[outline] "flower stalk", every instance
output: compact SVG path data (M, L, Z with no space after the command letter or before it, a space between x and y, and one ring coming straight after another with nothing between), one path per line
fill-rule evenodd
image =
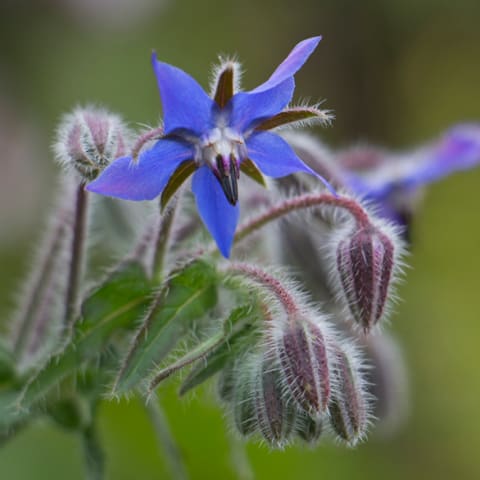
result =
M76 190L75 203L72 231L73 232L70 253L70 261L65 302L65 308L64 325L69 328L72 328L76 321L76 317L78 314L80 290L85 260L86 243L86 233L88 217L88 193L85 189L83 183L79 183Z
M156 435L158 444L166 461L173 478L180 480L188 480L189 476L180 450L171 433L165 413L161 407L158 399L155 395L146 405L146 409Z
M344 196L338 196L328 193L321 193L317 194L306 194L293 197L273 206L265 212L249 220L239 227L234 240L236 244L254 232L269 223L285 215L297 210L307 209L317 207L328 206L340 208L349 212L356 223L357 228L361 229L370 227L371 224L369 216L360 204L351 198Z

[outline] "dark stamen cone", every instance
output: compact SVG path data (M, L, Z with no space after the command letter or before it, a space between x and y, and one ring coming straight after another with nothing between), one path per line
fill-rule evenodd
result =
M216 168L214 172L224 192L227 199L231 205L236 205L238 198L238 170L235 163L235 160L232 156L229 160L228 170L223 157L219 154L216 158Z
M329 361L325 336L317 325L307 319L297 319L290 323L277 342L278 353L284 379L292 396L302 409L314 415L325 411L327 407L330 393L329 366Z

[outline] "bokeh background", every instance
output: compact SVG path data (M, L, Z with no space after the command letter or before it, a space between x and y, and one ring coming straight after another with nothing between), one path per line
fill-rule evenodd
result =
M362 140L394 148L407 148L435 137L455 122L480 121L480 2L476 0L373 0L362 2L355 0L204 0L0 0L0 317L4 325L13 304L13 294L28 265L28 252L38 237L55 184L55 169L50 148L59 116L79 103L94 102L121 113L132 124L155 124L160 115L160 104L149 62L150 50L156 49L161 59L182 67L206 85L210 68L218 53L235 53L246 65L245 87L252 87L264 80L297 40L320 33L325 37L313 57L297 76L297 94L314 100L326 98L325 106L334 110L337 117L332 128L315 132L331 145L339 148ZM312 450L295 447L272 453L265 448L249 444L247 452L257 479L333 478L342 479L480 479L480 275L480 169L448 178L430 187L413 225L413 247L407 279L400 291L402 299L389 329L400 342L409 369L410 412L403 427L389 437L372 434L369 441L352 450L327 444ZM178 400L172 383L161 392L172 430L180 445L193 479L236 479L232 466L231 441L225 434L225 421L208 388L188 400ZM118 480L168 478L166 467L140 403L105 403L101 408L101 434L108 454L108 478ZM0 450L0 479L83 479L79 440L44 422L24 431Z

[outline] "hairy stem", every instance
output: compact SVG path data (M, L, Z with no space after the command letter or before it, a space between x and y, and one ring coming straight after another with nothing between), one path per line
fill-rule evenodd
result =
M171 238L172 226L175 218L176 208L178 203L178 199L174 198L171 203L171 207L164 212L159 223L155 244L152 271L153 279L158 282L162 279L165 261L165 257L169 247Z
M185 464L180 450L171 433L166 416L159 403L158 398L155 396L147 403L146 408L148 413L160 447L167 462L168 466L173 478L176 480L186 480L189 478Z
M82 441L84 453L86 476L86 480L103 480L105 477L105 457L98 438L98 433L92 422L82 433Z
M21 358L27 343L34 327L35 319L34 313L41 302L47 285L51 283L51 279L54 273L56 262L66 234L67 227L66 212L60 209L52 232L46 241L41 253L43 253L43 257L39 266L33 273L34 277L29 283L30 287L26 293L26 301L15 323L15 329L12 334L13 351L17 358Z
M233 467L238 479L241 480L254 480L254 474L249 460L246 451L245 444L235 435L231 433L227 436L229 436L230 446L230 456Z
M361 205L353 199L346 197L338 197L328 193L323 193L319 194L304 194L284 201L272 207L268 210L240 226L236 233L234 241L237 243L252 233L270 222L275 220L293 211L320 206L331 206L341 208L349 212L353 217L359 228L365 228L370 227L371 223L368 215Z
M164 380L174 373L198 360L205 358L208 353L221 344L226 338L225 332L223 330L196 347L183 357L174 363L163 369L154 377L149 386L149 392L151 392Z
M286 287L277 279L265 271L256 266L238 262L230 264L229 269L227 270L235 274L240 274L253 281L261 285L270 291L278 300L284 308L286 313L292 316L298 314L299 308L295 299L288 291Z
M75 321L75 317L77 313L80 287L84 264L88 201L88 192L84 189L84 185L80 184L77 188L73 228L73 233L71 247L69 273L66 294L66 304L64 322L66 326L72 327Z
M146 143L152 140L158 139L163 136L163 127L159 127L147 131L138 137L132 149L131 155L134 160L136 160L141 150Z

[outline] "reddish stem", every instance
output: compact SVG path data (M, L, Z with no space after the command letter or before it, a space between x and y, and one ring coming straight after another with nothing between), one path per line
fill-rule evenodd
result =
M256 282L264 286L274 294L280 302L289 316L293 316L297 314L299 310L298 306L294 298L287 290L278 279L275 278L265 271L255 266L239 262L235 262L230 265L229 270L235 272L240 273Z
M266 224L284 215L296 210L318 206L328 205L342 208L348 211L352 215L356 222L358 228L367 228L372 226L368 215L361 205L351 198L335 196L329 193L323 193L321 194L306 194L292 198L270 208L270 209L240 226L235 236L235 244L256 230L262 227Z
M146 132L139 136L134 145L131 154L133 159L136 160L141 150L146 143L154 139L162 137L164 133L163 131L163 127L159 127L150 130Z

